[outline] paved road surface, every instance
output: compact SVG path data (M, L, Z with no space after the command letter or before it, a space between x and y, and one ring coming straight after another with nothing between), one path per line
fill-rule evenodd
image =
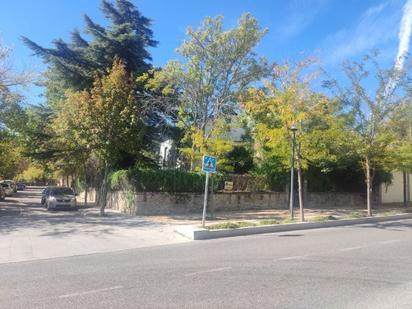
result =
M253 308L403 308L412 309L412 220L405 221L338 228L334 228L193 242L99 254L14 263L0 264L0 308Z
M13 197L7 198L5 202L0 202L0 263L32 260L45 258L58 257L104 252L149 246L183 242L189 241L173 232L174 227L170 225L151 222L140 217L133 217L112 213L107 217L101 218L96 210L90 209L85 209L77 211L57 211L49 212L40 206L40 189L30 188L24 191L20 191Z

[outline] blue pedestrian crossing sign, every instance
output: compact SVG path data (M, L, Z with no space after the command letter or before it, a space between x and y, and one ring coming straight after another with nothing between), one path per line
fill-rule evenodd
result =
M216 161L217 161L215 157L209 156L204 154L202 164L202 169L203 171L208 173L211 172L216 172Z

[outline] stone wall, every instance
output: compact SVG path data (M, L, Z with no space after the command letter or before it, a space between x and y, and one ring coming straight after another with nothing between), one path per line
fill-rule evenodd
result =
M92 188L89 188L87 198L87 202L91 204L94 204L96 201L96 189ZM84 203L85 193L83 190L77 197L77 201L79 205L85 204Z
M174 194L158 192L133 193L121 191L109 192L107 207L119 210L123 212L139 215L166 215L173 214L198 213L202 212L203 202L203 194L197 193L178 193ZM264 209L288 209L289 206L287 193L283 192L249 193L241 192L234 193L215 193L210 200L209 207L213 207L215 211L224 210L241 210ZM306 200L305 207L310 208L364 208L366 203L364 194L356 193L345 193L331 192L319 193L311 192L306 194ZM299 207L297 201L295 206Z

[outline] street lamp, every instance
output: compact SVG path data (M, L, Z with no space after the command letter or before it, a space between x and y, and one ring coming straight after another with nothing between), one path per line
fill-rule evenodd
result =
M290 194L290 212L291 220L295 219L294 218L294 166L295 148L295 144L297 127L294 123L290 128L292 132L292 143L291 148L292 146L291 155L291 175Z

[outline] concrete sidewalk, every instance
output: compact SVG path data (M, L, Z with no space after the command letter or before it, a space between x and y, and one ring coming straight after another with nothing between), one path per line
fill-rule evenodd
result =
M207 226L229 222L254 222L256 223L263 220L271 220L275 219L280 221L287 220L290 218L289 210L283 209L269 209L265 210L254 210L232 211L220 211L215 213L213 218L208 214L206 225ZM338 219L351 219L367 217L367 212L365 208L348 208L344 209L330 208L315 209L311 208L306 208L304 211L306 221L310 222L317 221L323 217L332 216ZM202 215L201 213L193 213L191 214L186 214L163 216L145 216L145 218L153 222L164 223L174 225L188 225L199 226L201 225ZM406 208L399 204L380 205L379 209L373 209L373 215L376 216L391 215L408 213L412 213L412 203ZM299 222L299 209L295 209L295 220Z
M184 242L189 241L174 232L174 225L158 222L153 222L144 218L128 216L109 210L106 217L99 217L99 209L93 208L82 209L78 211L64 211L48 212L39 205L39 190L28 190L23 192L19 192L15 197L9 198L4 202L0 202L0 263L15 262L96 253Z

